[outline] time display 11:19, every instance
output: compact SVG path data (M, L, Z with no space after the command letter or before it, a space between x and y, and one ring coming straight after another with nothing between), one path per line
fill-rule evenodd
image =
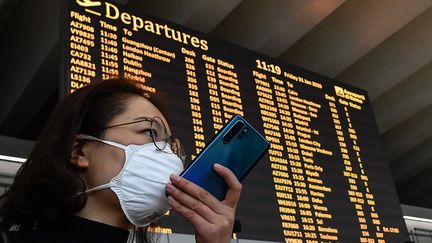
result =
M283 72L282 71L279 65L269 64L264 61L257 59L256 60L257 68L263 70L279 75Z

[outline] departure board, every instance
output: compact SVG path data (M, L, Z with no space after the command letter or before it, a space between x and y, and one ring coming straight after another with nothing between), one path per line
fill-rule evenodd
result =
M199 153L219 129L235 114L241 114L271 142L271 148L243 182L243 191L236 215L242 226L237 238L285 242L404 242L408 237L394 185L383 155L376 124L367 93L362 90L280 61L216 39L165 20L140 13L118 3L104 1L82 0L68 0L64 7L65 15L63 27L64 58L62 87L65 95L95 80L123 77L140 82L148 92L163 98L173 134L182 140L191 159ZM191 226L176 213L170 212L153 231L167 233L193 233Z

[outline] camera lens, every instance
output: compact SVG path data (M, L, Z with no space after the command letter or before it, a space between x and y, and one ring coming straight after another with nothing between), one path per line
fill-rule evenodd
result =
M244 127L239 135L239 137L241 137L245 135L245 134L248 130L248 128L246 127Z
M242 130L244 124L242 123L244 122L239 121L224 135L223 140L224 143L229 143L238 132Z

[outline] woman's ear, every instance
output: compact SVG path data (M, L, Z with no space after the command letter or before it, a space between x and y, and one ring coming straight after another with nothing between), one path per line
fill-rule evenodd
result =
M80 169L84 169L88 168L89 164L89 155L84 152L85 139L76 138L73 147L71 157L71 163L76 167Z

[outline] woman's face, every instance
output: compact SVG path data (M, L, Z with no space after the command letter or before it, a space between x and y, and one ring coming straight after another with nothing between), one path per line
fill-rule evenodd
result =
M85 179L88 189L108 182L119 173L123 166L125 159L125 155L124 150L99 142L89 142L87 148L88 159L89 163L85 173ZM149 142L149 129L151 124L148 120L136 123L108 128L106 129L102 139L111 141L125 145L134 144L144 144ZM168 135L172 134L164 117L158 109L153 104L143 97L134 96L130 98L125 111L115 117L106 125L109 126L130 122L141 119L144 117L152 118L156 116L161 118L167 129ZM109 190L102 190L106 197L116 196Z

